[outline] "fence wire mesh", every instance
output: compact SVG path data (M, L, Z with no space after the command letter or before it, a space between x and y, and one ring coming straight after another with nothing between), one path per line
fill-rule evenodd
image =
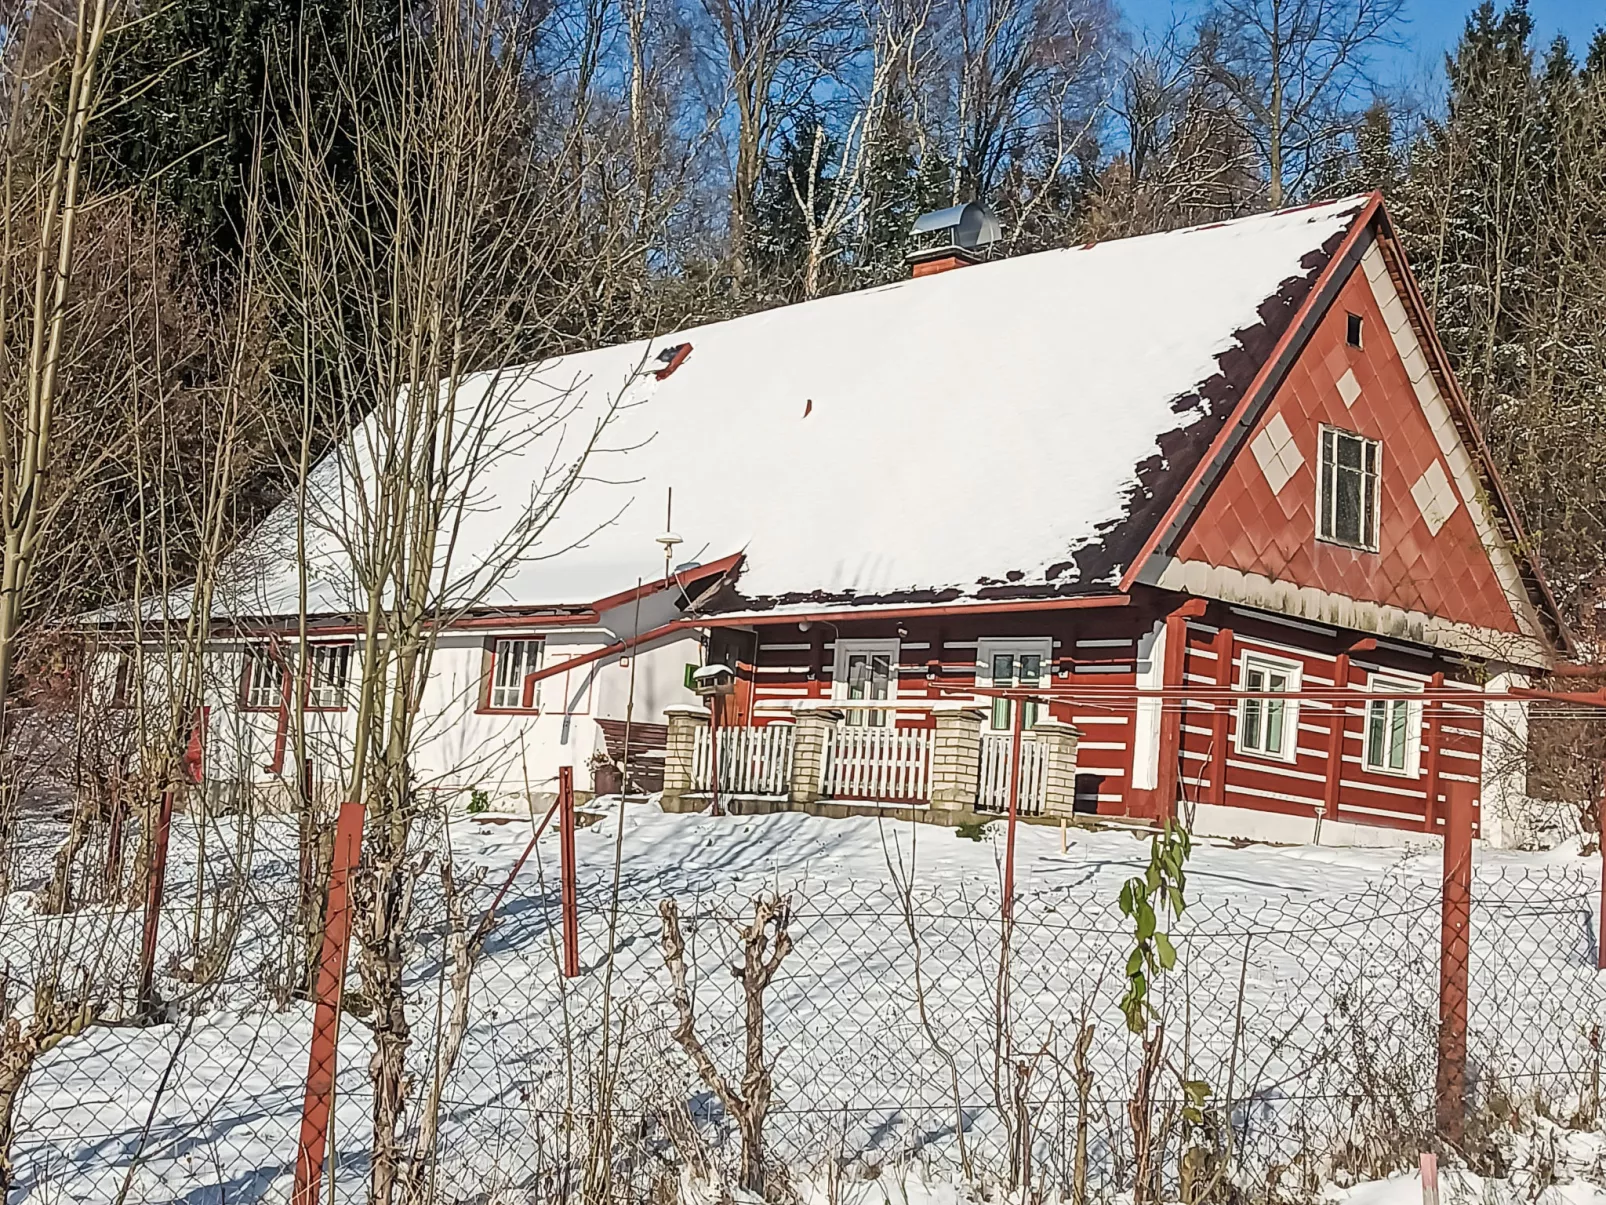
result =
M739 1179L744 1135L771 1079L761 1124L765 1175L775 1191L816 1191L878 1175L1025 1187L1035 1200L1113 1200L1143 1174L1167 1200L1309 1200L1323 1183L1387 1175L1433 1145L1441 964L1439 883L1419 875L1387 873L1361 892L1304 891L1255 897L1250 883L1223 900L1201 883L1173 928L1178 965L1154 987L1158 1018L1145 1039L1127 1031L1119 1010L1133 935L1110 893L1072 886L1022 892L1006 932L996 878L941 875L678 891L675 879L625 875L615 902L606 874L581 884L579 977L562 977L560 905L551 850L542 848L504 902L464 989L439 863L419 863L408 947L406 1081L395 1200L528 1203L577 1199L674 1200L684 1184ZM216 821L198 894L196 825L180 816L161 931L156 988L166 1004L156 1024L136 1024L132 1002L40 1056L20 1091L10 1201L221 1202L287 1200L306 1078L312 1007L293 990L299 870L293 826ZM1470 936L1466 1159L1498 1168L1515 1160L1515 1116L1591 1126L1598 1112L1604 987L1596 973L1598 879L1578 866L1557 862L1476 877ZM23 1003L52 950L127 998L141 921L124 904L86 899L60 915L12 910L4 925L12 996ZM371 1019L355 952L341 1036L328 1193L341 1202L369 1199L374 1171ZM756 898L782 888L787 946L758 1005L742 980ZM454 876L470 922L487 906L508 866L482 860ZM664 900L673 897L684 956L684 1005L666 959Z

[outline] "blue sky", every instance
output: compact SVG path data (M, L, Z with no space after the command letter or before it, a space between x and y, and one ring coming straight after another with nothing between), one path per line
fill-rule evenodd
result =
M1453 45L1477 0L1405 0L1405 21L1399 32L1401 46L1382 48L1375 57L1373 72L1380 84L1405 87L1419 93L1435 93L1443 53ZM1606 22L1606 0L1530 0L1529 8L1535 19L1537 45L1543 47L1559 32L1565 34L1573 44L1575 55L1581 56L1595 28ZM1185 20L1206 6L1199 0L1118 0L1133 27L1167 28L1175 18Z

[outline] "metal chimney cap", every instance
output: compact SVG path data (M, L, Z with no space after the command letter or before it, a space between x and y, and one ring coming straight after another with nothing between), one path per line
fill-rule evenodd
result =
M1001 236L1001 224L991 210L979 202L973 201L920 215L913 225L912 234L938 234L949 231L949 245L969 251L982 249L998 241Z

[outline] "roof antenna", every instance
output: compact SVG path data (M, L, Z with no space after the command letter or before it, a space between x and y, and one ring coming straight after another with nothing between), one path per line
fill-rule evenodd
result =
M671 579L671 562L674 548L682 542L681 537L674 532L672 524L673 502L672 486L667 488L665 531L655 539L663 547L665 562L664 580L667 586Z

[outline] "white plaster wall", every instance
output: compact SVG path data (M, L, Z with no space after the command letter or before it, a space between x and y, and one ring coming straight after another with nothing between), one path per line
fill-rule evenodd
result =
M1153 790L1158 784L1160 748L1160 732L1163 700L1153 697L1141 697L1137 700L1133 738L1131 787L1141 790ZM1157 690L1163 687L1166 637L1164 621L1156 621L1151 630L1139 638L1135 683L1137 690Z
M414 767L420 787L460 795L464 803L476 788L503 805L523 807L527 791L537 802L554 792L559 766L573 765L577 787L591 789L590 756L604 745L596 718L625 719L627 712L643 723L665 723L664 708L698 701L683 685L685 664L700 663L700 637L690 630L637 651L634 657L611 656L538 683L538 715L493 713L480 710L486 633L444 635L437 646L416 722ZM294 759L288 753L279 776L270 771L280 721L277 713L246 711L240 705L241 645L222 645L207 658L208 731L206 777L219 782L293 783ZM318 778L331 784L344 780L350 764L355 713L349 710L304 713L309 754ZM616 643L618 635L598 628L544 631L546 667ZM355 701L361 651L353 651L349 697Z

